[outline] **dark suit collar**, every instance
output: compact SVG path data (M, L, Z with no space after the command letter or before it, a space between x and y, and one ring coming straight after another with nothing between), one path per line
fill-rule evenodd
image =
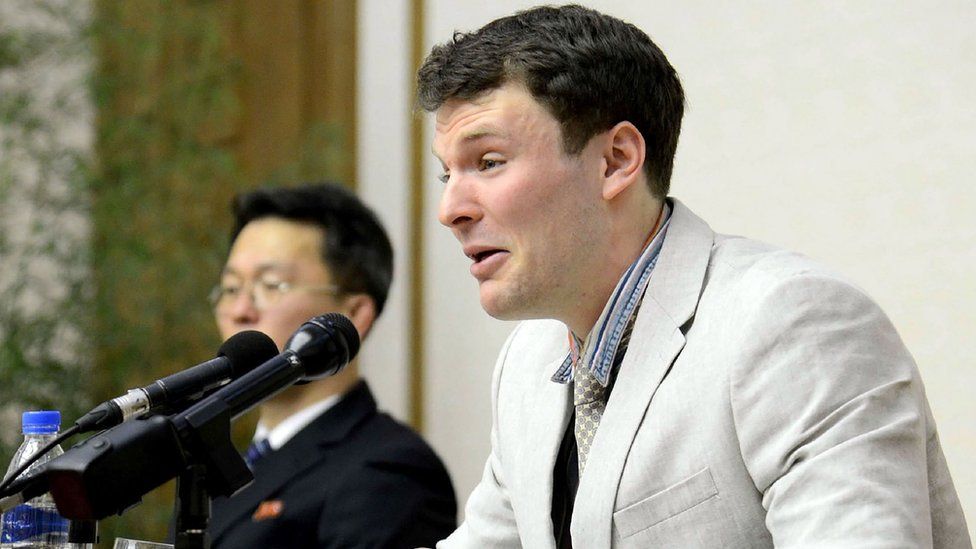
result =
M261 501L266 499L290 480L323 459L322 453L351 435L358 425L377 413L376 403L365 381L361 381L340 400L284 444L281 448L265 457L255 465L255 480L231 498L218 500L215 504L210 528L211 538L216 541L233 524L242 520L250 520L250 515Z
M348 436L360 422L376 413L377 405L365 380L360 380L350 391L343 395L340 401L326 411L298 433L281 447L278 452L289 452L289 446L296 445L304 449L311 445L319 446L333 444L342 440Z

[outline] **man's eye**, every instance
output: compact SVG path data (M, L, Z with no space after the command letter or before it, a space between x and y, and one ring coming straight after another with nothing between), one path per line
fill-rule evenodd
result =
M490 170L500 166L505 163L503 161L495 159L482 158L479 163L479 170L482 171Z
M446 185L448 182L450 177L450 173L446 172L437 176L438 181L441 183Z
M287 290L288 283L283 281L271 280L263 280L259 282L264 290L271 292L282 292Z
M219 291L221 295L229 297L234 297L241 293L241 286L221 286Z

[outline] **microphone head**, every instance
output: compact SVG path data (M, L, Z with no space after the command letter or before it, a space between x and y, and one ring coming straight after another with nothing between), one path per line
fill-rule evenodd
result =
M232 370L231 378L235 379L273 358L278 354L277 346L269 336L261 332L253 330L246 330L233 335L224 342L218 351L217 356L224 356L229 360Z
M339 372L349 362L355 358L360 346L358 331L348 318L338 313L328 313L313 318L303 324L291 337L285 345L285 351L293 352L301 361L305 371L304 381L329 376Z

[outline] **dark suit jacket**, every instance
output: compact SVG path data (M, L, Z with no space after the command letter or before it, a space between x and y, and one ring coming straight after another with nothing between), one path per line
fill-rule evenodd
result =
M454 491L444 466L428 445L413 431L377 410L376 404L365 382L361 382L339 402L302 430L277 451L260 460L254 467L255 481L231 498L216 498L213 503L210 531L214 549L262 548L410 548L433 544L449 534L456 525L456 503Z

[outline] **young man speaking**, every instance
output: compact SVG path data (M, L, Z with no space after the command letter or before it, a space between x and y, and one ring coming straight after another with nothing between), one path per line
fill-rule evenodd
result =
M579 6L537 8L506 17L434 48L418 74L420 106L435 114L434 152L444 167L439 220L453 232L470 260L484 310L500 319L523 319L502 349L493 378L492 448L483 478L468 501L464 524L438 547L608 548L615 547L746 548L775 547L970 547L970 541L915 364L883 312L860 289L807 258L746 239L718 234L667 191L683 113L683 92L675 71L649 36L630 24Z

